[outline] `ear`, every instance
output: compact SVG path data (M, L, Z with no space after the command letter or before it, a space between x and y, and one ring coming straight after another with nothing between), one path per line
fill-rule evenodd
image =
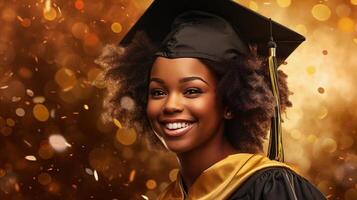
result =
M233 118L233 114L231 110L227 107L224 109L224 118L228 120L232 119Z

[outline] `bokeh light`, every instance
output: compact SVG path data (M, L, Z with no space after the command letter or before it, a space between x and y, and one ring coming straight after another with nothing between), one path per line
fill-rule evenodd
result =
M318 4L313 6L312 11L311 11L314 18L320 21L325 21L329 19L331 15L331 11L329 7L323 4Z

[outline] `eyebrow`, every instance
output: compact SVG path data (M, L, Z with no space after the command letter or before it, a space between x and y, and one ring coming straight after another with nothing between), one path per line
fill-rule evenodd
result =
M207 84L208 85L209 85L208 82L201 78L201 77L192 76L190 77L186 77L179 80L179 83L183 83L196 80L199 80ZM155 81L153 82L157 82L161 84L164 84L164 81L162 79L158 78L152 78L151 77L150 82Z

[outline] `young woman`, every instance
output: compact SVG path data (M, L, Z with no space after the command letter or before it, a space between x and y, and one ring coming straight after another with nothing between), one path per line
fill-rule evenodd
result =
M109 99L113 116L125 116L122 121L140 128L154 147L162 148L176 153L180 166L180 171L176 181L170 184L164 192L160 195L159 199L303 199L325 199L323 195L305 179L297 174L286 164L272 160L262 155L262 144L270 127L276 104L268 69L266 62L259 54L259 43L248 44L248 40L237 32L236 22L228 21L230 17L214 10L226 10L233 5L230 1L212 1L207 8L207 1L169 1L159 0L154 3L129 33L132 37L126 45L122 42L122 47L108 46L97 62L108 68L107 77L114 86ZM286 75L281 71L277 71L280 109L284 111L292 103L287 99L290 93L286 83ZM148 29L140 28L145 32L140 32L138 27L149 26L145 20L149 18L151 28L156 29L152 24L159 14L161 18L170 15L164 22L170 24L168 32L163 30L168 26L158 26L159 32L154 33ZM135 111L120 107L120 98L130 96L136 103ZM239 14L252 15L242 7L234 5ZM259 27L251 28L255 32L260 32ZM253 18L262 16L254 14ZM128 35L123 41L128 41ZM175 7L174 11L169 9Z

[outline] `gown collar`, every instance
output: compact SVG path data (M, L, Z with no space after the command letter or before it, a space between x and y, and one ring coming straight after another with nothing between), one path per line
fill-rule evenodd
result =
M248 179L252 175L259 170L269 167L281 167L292 168L287 165L278 161L274 161L262 155L256 154L239 153L230 155L203 171L201 175L199 176L188 190L187 194L183 187L182 176L178 173L176 181L172 182L159 197L158 200L198 200L221 199L225 199L232 195L234 191L238 189L244 181Z

